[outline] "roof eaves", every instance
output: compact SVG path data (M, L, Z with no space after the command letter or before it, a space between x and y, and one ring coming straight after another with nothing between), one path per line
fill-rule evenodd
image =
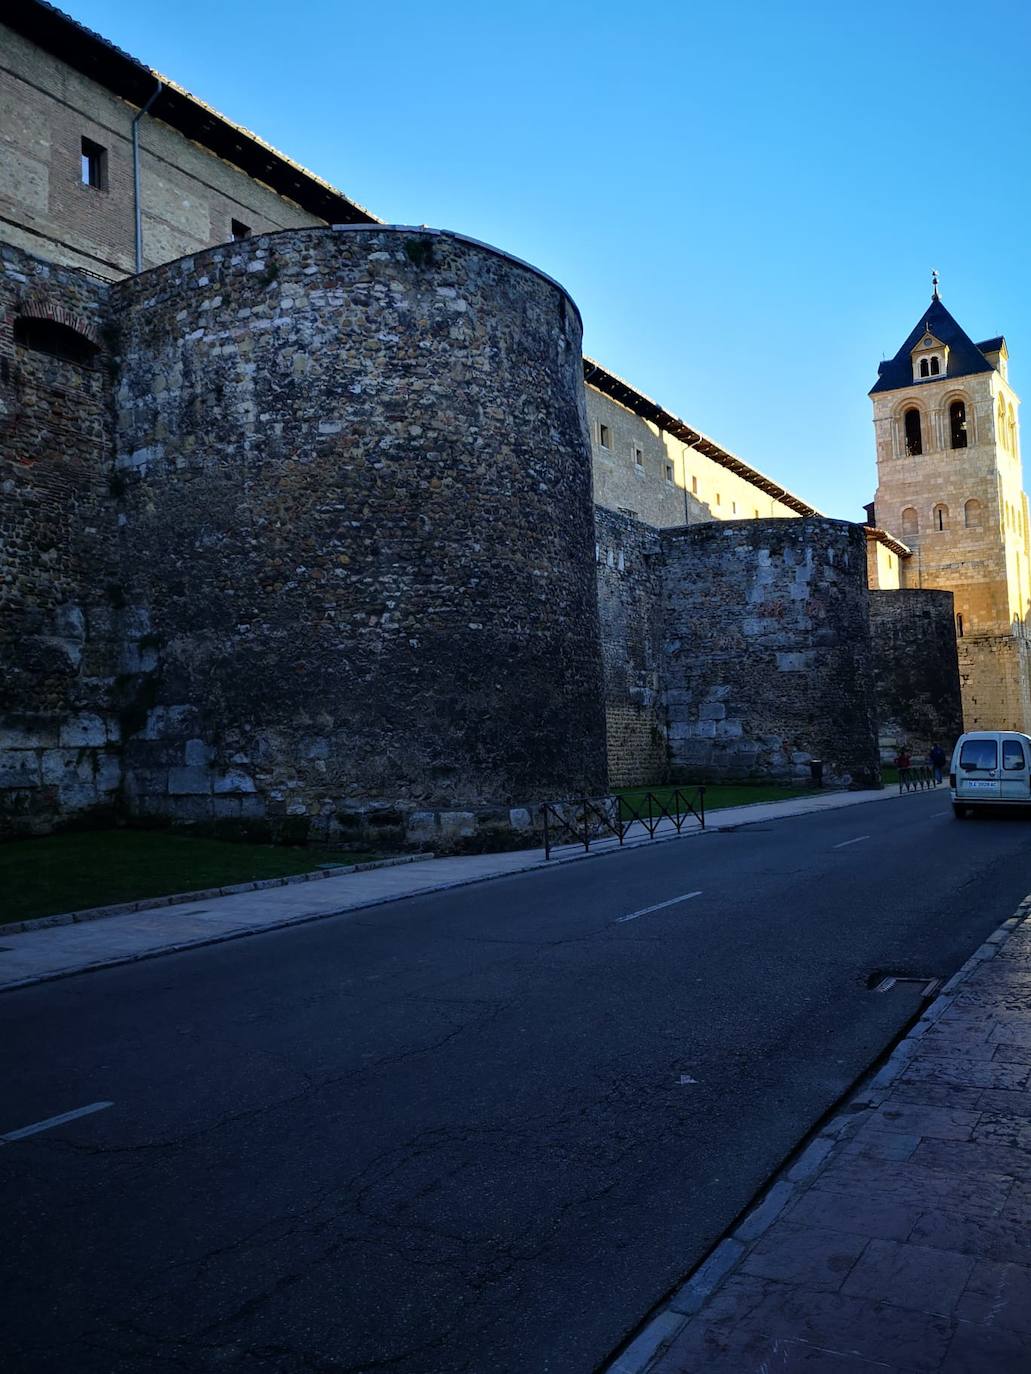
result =
M4 12L2 22L139 109L153 94L158 81L164 87L150 113L210 151L327 222L380 223L379 218L326 181L184 89L45 0L18 0Z
M683 421L601 364L585 355L583 360L585 382L620 402L644 419L648 420L721 466L741 476L750 483L802 516L814 516L822 514L814 506L803 501L785 488Z
M909 558L913 551L906 545L884 530L875 526L865 525L864 530L868 540L874 540L882 544L901 558Z

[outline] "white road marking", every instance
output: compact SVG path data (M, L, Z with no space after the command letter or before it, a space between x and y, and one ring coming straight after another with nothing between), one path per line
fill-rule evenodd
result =
M8 1133L0 1135L0 1143L9 1143L47 1130L70 1121L95 1113L113 1106L113 1101L100 1101L44 1120Z
M685 901L703 894L701 890L697 890L648 907L618 918L616 923L628 922L641 916Z
M699 1081L689 1075L682 1073L679 1077L679 1083L681 1086L685 1085L695 1084Z
M845 847L870 838L870 835L863 835L832 846L835 849Z

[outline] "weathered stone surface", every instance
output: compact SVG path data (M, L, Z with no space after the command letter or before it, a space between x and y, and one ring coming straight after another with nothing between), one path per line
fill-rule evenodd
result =
M948 752L963 729L963 708L954 624L954 608L952 592L910 589L870 591L870 622L881 760L890 763L901 744L908 743L915 760L924 761L932 745L937 742Z

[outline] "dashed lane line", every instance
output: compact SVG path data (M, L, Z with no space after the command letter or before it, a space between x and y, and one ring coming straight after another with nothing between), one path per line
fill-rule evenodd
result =
M100 1101L38 1122L7 1133L0 1136L0 1144L10 1143L53 1128L71 1121L109 1108L115 1105L110 1101Z
M702 890L697 890L639 910L617 918L616 923L621 923L636 919L641 916L688 900L695 897L702 895Z
M846 847L870 838L870 835L864 835L833 845L832 848L835 849Z

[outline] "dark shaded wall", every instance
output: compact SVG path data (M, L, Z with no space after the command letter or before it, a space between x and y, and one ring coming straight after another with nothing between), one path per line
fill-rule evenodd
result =
M105 324L109 287L95 278L43 263L14 247L0 246L0 835L50 829L55 820L110 809L119 786L118 652L124 609L116 558L116 514L112 494L111 359ZM26 345L18 323L30 327L63 326L81 341L90 357L78 363Z
M660 671L662 660L662 558L658 530L634 517L595 506L595 550L604 671L604 691L610 787L663 782L668 768L666 714Z
M963 729L963 710L952 592L913 589L870 591L870 617L881 761L891 762L903 742L908 745L916 762L924 762L933 743L937 742L948 752Z
M733 778L772 778L787 782L809 779L811 759L823 760L825 779L833 783L877 785L879 776L864 532L849 522L810 518L731 521L663 531L664 587L664 676L672 766L689 782Z
M121 317L117 468L122 478L122 558L128 601L148 609L154 661L141 665L137 697L145 709L125 747L128 799L136 813L185 819L273 817L292 822L296 834L333 835L371 805L402 809L524 803L573 791L604 792L606 769L589 448L585 424L579 315L561 288L526 266L452 235L379 229L303 230L248 239L158 268L114 287Z

